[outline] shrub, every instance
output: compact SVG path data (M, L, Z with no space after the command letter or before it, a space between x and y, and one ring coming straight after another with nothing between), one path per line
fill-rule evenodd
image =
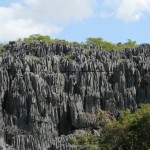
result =
M31 60L37 60L40 59L36 56L32 55L28 55L30 61Z
M83 148L81 149L87 150L88 149L93 150L91 149L96 150L98 147L98 137L95 136L90 133L91 134L75 134L74 137L72 137L68 139L68 142L73 145L77 145L81 147Z
M149 150L150 148L150 104L141 104L138 109L136 113L133 113L128 109L122 112L120 117L119 120L110 119L103 129L100 137L95 136L91 133L82 135L74 135L76 138L76 145L83 145L84 147L88 147L92 146L96 147L100 150ZM107 119L108 118L106 114L103 111L103 118L105 115ZM97 114L95 118L99 118L99 114Z
M64 58L69 61L72 60L73 60L73 56L70 54L69 54L64 57Z
M1 55L4 51L5 50L4 45L0 44L0 53Z
M150 142L149 144L150 138L150 105L148 104L144 104L140 105L136 113L131 113L131 111L127 109L127 110L122 112L121 115L121 116L117 122L117 120L111 124L107 125L102 132L102 135L100 139L100 143L99 143L103 150L104 149L111 149L134 150L148 150L150 147Z

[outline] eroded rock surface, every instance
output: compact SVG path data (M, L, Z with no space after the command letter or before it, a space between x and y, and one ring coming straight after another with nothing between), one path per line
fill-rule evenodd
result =
M73 130L91 127L95 129L99 128L96 123L95 117L94 116L100 109L110 111L113 115L117 117L118 113L126 108L136 111L138 103L150 103L150 45L144 44L135 49L126 49L120 52L114 51L107 52L101 49L89 49L89 52L84 53L84 50L79 47L72 47L58 44L49 45L43 42L36 44L29 44L23 43L16 46L10 45L6 52L0 58L0 149L35 150L77 150L78 148L70 145L67 141L69 135ZM68 59L70 55L72 59Z

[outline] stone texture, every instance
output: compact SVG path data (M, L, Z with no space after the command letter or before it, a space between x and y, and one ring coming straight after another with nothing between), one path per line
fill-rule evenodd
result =
M96 50L91 47L86 55L80 47L73 47L65 45L55 44L49 45L41 41L39 44L33 43L29 44L23 43L16 45L10 43L6 52L0 58L0 149L35 150L76 150L80 148L70 145L67 140L71 132L85 128L92 127L95 131L100 128L96 125L95 115L100 109L109 111L115 116L117 116L119 111L128 108L135 112L139 103L150 103L150 45L144 44L135 49L126 49L120 52L114 51L107 52L102 50L102 48ZM68 59L66 58L71 55L73 59Z

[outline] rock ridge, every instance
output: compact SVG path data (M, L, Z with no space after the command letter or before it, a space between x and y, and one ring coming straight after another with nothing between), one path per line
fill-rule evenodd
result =
M22 43L8 46L6 50L0 58L0 149L35 150L76 150L80 148L71 145L66 141L72 132L79 129L93 127L91 128L97 129L101 128L96 124L95 114L100 110L110 111L116 118L118 116L119 112L127 108L131 109L134 113L140 103L150 103L150 44L143 44L134 49L126 49L122 51L106 51L101 48L97 49L91 48L91 47L87 50L82 49L80 46L76 47L58 44L48 44L44 42L37 43L30 43L32 44Z

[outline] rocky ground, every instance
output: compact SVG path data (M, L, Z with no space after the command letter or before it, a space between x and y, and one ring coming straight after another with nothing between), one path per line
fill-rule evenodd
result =
M101 128L96 122L95 115L101 110L106 110L111 112L112 116L118 117L120 111L128 108L135 112L139 103L150 103L150 45L144 44L135 49L126 49L123 51L105 51L100 48L88 47L90 48L85 50L79 47L73 47L57 44L53 44L49 45L41 41L38 45L34 43L30 44L23 43L15 45L12 44L8 46L6 50L0 58L0 150L11 150L15 149L20 150L77 150L78 148L69 144L67 139L75 131L92 127L97 134Z

